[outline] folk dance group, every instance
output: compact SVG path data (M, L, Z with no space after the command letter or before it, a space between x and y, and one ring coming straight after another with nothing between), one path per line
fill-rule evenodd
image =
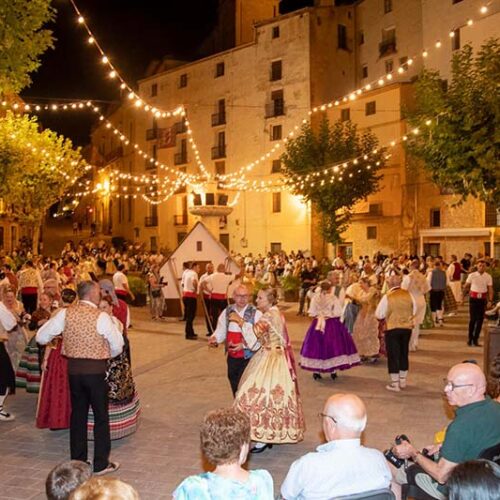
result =
M39 295L37 307L30 316L16 314L9 306L9 289L4 294L4 303L0 302L0 420L13 420L15 416L4 410L3 404L8 394L13 394L17 387L39 395L35 420L37 428L56 430L70 428L71 459L87 461L87 440L95 440L94 469L96 473L110 472L118 467L109 461L110 441L130 435L137 429L140 413L140 403L132 375L130 349L127 334L129 316L128 305L116 295L113 284L110 280L102 280L98 283L90 281L80 283L77 291L66 287L55 300L53 295L45 292ZM36 333L27 343L23 352L19 341L20 331L25 339L25 326Z

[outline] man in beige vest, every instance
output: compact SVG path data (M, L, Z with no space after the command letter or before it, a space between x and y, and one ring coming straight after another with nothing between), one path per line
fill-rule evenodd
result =
M409 343L413 326L414 318L416 311L416 305L415 301L409 292L400 288L402 277L399 275L392 275L387 278L387 283L390 288L386 295L383 296L379 303L375 312L375 316L380 320L385 319L387 325L385 335L385 339L388 362L388 369L391 380L390 384L386 386L386 389L394 392L398 392L406 387L406 383L409 366Z
M38 330L36 341L43 345L48 343L55 337L62 334L63 343L62 352L68 359L68 369L72 408L70 426L70 447L72 460L87 461L88 446L87 441L87 423L89 407L93 410L95 423L94 428L94 458L93 467L95 475L102 475L117 470L120 465L116 462L109 462L111 448L108 406L108 388L105 378L108 359L116 356L122 352L124 343L123 337L108 314L97 309L100 299L100 284L90 281L84 281L79 284L77 290L79 301L66 309L62 309Z

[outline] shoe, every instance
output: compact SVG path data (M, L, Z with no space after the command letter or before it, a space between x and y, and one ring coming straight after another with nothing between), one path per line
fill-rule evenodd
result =
M320 373L313 373L313 378L314 380L318 380L322 379L322 377Z
M472 346L473 345L473 341L469 339L467 342L467 344L468 346Z
M109 462L108 466L104 469L103 470L94 472L95 477L96 476L100 476L115 472L116 471L120 468L120 463L118 462Z
M1 407L0 412L0 421L11 421L15 420L15 415L11 414L2 409Z
M478 341L474 341L473 344L474 346L478 347L482 347L482 345L481 343L480 345Z
M193 335L187 335L186 334L185 339L190 340L197 340L198 338L199 337L195 334Z
M389 391L396 392L400 392L401 388L400 390L399 384L393 383L390 384L385 386L385 388Z
M253 447L250 451L250 453L255 454L262 453L264 450L268 449L272 449L273 445L268 443L267 443L263 445L265 446L257 447Z
M332 371L331 376L330 374L332 380L336 380L338 376L337 377L337 373L333 372Z

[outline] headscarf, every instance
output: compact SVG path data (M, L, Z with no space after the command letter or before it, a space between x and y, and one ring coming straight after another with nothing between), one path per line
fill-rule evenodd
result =
M99 284L100 288L105 294L110 296L113 302L113 305L116 306L118 305L118 299L116 295L113 283L108 279L104 279L99 281Z

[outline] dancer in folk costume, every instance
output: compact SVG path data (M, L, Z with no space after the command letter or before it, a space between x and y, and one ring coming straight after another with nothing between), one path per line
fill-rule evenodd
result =
M11 421L15 419L14 415L9 413L4 410L4 403L8 395L15 393L15 375L10 358L4 345L8 341L10 333L16 328L17 320L13 313L0 301L0 421Z
M303 370L313 371L313 378L317 380L321 378L321 373L330 373L333 380L337 377L336 370L344 370L361 363L354 343L348 330L340 321L343 308L344 296L342 288L338 285L334 287L330 281L326 280L320 283L320 289L314 293L309 310L309 315L314 318L307 332L301 349L299 365Z
M16 318L17 324L16 328L9 333L9 340L4 344L11 360L14 371L16 371L19 366L20 361L26 347L28 339L26 334L25 327L30 319L30 315L25 310L22 302L17 300L14 290L8 286L3 293L3 303L6 307L14 316Z
M301 400L298 391L297 379L293 354L284 318L277 306L277 291L267 286L259 291L257 297L257 306L263 313L263 317L254 325L253 332L255 336L254 343L260 342L260 348L252 357L241 379L235 401L235 407L249 415L251 423L251 438L256 443L250 452L259 453L275 444L296 443L303 439L305 426ZM249 348L255 347L249 344Z

